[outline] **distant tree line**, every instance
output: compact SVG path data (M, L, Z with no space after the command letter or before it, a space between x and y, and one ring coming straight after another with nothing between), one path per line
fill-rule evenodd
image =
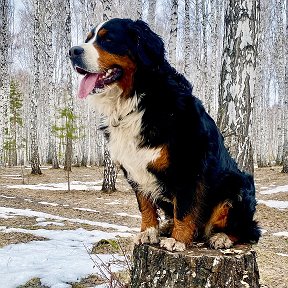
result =
M115 190L116 169L113 165L102 134L97 128L102 118L85 102L76 98L79 77L73 72L67 56L70 47L83 41L90 29L102 21L115 17L142 19L147 22L164 40L169 61L193 83L193 93L202 100L207 110L215 120L223 133L226 145L241 167L245 170L253 172L253 166L283 165L283 172L288 172L288 85L287 60L288 54L287 1L265 0L222 1L218 0L172 0L168 1L142 0L117 1L111 0L64 0L23 0L15 6L11 0L1 0L0 16L0 164L10 166L23 164L31 165L33 173L41 173L41 164L51 164L55 169L62 165L69 171L72 165L105 165L108 184L112 182L112 187L103 182L103 189Z

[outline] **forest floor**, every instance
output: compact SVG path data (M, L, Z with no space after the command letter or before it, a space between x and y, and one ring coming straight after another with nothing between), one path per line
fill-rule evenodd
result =
M120 172L117 182L118 191L110 194L100 192L101 184L102 170L96 167L80 168L75 167L71 173L71 192L66 192L67 176L63 169L55 170L43 167L43 174L38 176L32 176L28 168L21 172L21 167L0 169L0 288L29 287L37 288L52 287L95 287L103 282L103 272L99 273L100 267L94 262L98 259L105 263L105 258L89 256L87 260L82 252L74 252L83 249L76 243L85 242L92 247L101 239L115 238L117 235L122 236L122 244L128 255L132 250L132 237L138 230L141 220L136 199ZM260 282L262 287L277 288L288 288L288 175L283 174L280 167L255 169L255 178L258 203L256 217L263 230L263 235L259 243L253 246L257 253L257 259L260 272ZM96 255L103 253L114 255L114 244L111 242L101 253L101 247L96 248ZM49 274L55 268L58 272L46 278L45 271L52 253L59 256L50 263ZM29 245L49 242L52 246L51 250L45 257L42 255L49 246L38 246L38 250ZM74 250L68 250L67 255L61 253L67 251L59 243L59 239L68 243ZM95 265L98 270L99 277L93 276ZM68 261L58 267L63 258ZM88 268L86 260L91 262L91 268ZM73 270L78 276L74 279ZM30 259L33 253L36 258ZM66 275L62 280L61 273ZM73 254L76 258L68 258ZM17 254L20 259L16 262ZM71 266L72 271L66 270Z

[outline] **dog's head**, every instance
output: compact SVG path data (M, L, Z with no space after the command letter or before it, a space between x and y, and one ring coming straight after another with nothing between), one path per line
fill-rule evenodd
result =
M163 40L151 30L146 23L140 20L135 21L128 19L120 19L116 18L109 21L102 23L93 29L88 35L84 44L72 47L69 52L70 59L75 70L79 73L85 75L80 84L79 93L79 98L85 98L89 95L95 96L99 95L104 96L109 92L109 95L114 92L123 97L129 97L133 92L134 78L137 71L145 69L149 74L149 70L159 66L164 60L165 55Z

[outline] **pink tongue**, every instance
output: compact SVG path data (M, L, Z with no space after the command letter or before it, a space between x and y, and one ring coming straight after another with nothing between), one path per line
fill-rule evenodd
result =
M94 88L97 80L99 76L98 74L94 73L90 73L86 74L82 80L81 80L78 92L78 97L81 98L86 98L89 94Z

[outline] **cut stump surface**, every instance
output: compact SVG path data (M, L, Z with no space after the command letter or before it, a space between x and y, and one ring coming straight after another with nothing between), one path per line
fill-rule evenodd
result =
M133 256L133 265L131 277L131 288L189 288L237 288L256 288L260 287L259 282L259 273L256 258L256 254L250 245L237 245L230 249L216 250L209 249L200 243L183 252L170 252L156 246L143 244L134 247Z

